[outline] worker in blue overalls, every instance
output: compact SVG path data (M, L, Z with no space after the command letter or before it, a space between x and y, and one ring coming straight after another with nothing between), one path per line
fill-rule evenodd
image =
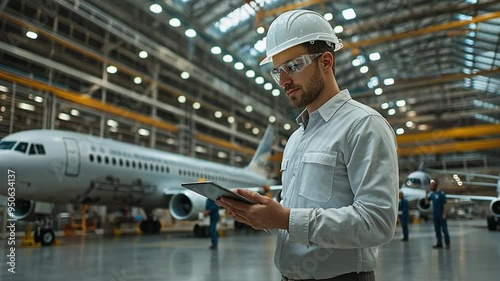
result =
M436 235L437 240L437 244L432 247L435 248L443 248L441 231L443 232L444 236L445 245L446 249L450 249L450 239L448 231L446 216L446 204L447 202L445 192L441 190L438 190L438 184L436 180L431 180L429 186L429 190L426 191L427 194L426 199L427 202L432 202L434 227Z
M409 221L409 204L408 200L404 198L404 194L400 190L399 195L399 200L400 198L398 209L399 220L402 228L403 233L403 237L400 241L408 241L409 235L408 225Z

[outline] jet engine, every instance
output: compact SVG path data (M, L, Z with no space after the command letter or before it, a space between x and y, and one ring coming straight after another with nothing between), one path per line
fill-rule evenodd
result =
M500 217L500 199L494 199L496 200L492 200L490 204L490 209L493 214L498 217Z
M10 206L11 202L9 201L7 206L8 216L20 220L27 220L31 221L36 220L36 215L50 215L52 212L54 204L45 202L38 201L15 199L15 206ZM13 207L14 208L13 212L9 207Z
M417 202L417 206L418 210L425 213L430 212L431 208L431 204L426 202L425 198L419 198Z
M170 200L169 207L171 214L175 219L180 220L197 220L199 213L204 211L206 203L207 198L196 193L188 190L177 194L173 196Z

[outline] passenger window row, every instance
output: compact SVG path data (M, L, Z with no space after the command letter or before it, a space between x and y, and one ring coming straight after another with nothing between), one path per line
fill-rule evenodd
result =
M124 167L136 169L147 170L154 172L154 171L164 173L170 173L170 167L156 164L142 162L138 161L119 158L105 156L103 157L100 155L89 154L89 160L91 163L95 162L99 164L103 164Z

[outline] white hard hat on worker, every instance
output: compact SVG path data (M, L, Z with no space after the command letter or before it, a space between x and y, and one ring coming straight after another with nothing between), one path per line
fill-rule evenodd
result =
M266 39L266 58L259 63L262 65L271 62L273 56L285 50L306 42L323 41L334 44L334 51L341 49L343 45L341 41L335 34L329 22L322 16L316 12L308 10L293 10L282 14L272 22L269 28Z

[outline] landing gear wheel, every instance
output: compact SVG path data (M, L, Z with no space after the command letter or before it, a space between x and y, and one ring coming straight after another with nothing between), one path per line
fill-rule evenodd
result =
M497 225L496 218L493 216L488 216L487 219L487 224L488 230L493 231L497 230Z
M45 246L51 245L54 243L55 239L55 234L53 230L51 229L43 229L45 230L41 230L41 234L39 238L42 245Z

